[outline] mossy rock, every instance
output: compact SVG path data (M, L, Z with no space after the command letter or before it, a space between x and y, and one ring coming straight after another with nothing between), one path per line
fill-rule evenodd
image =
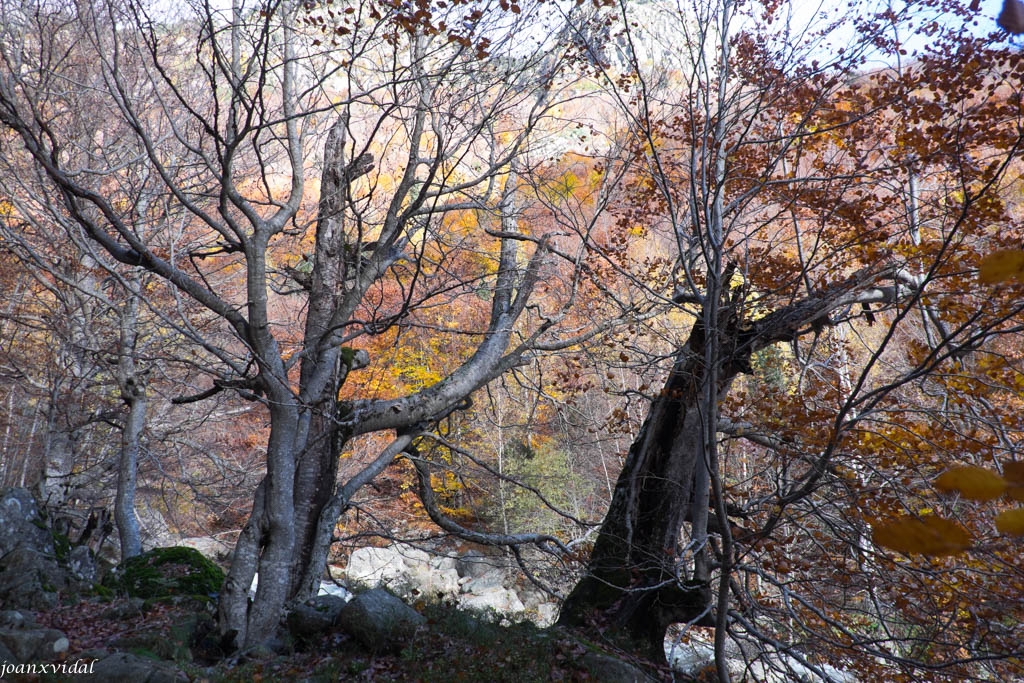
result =
M108 587L123 591L132 597L155 598L179 595L209 596L218 593L225 579L223 571L215 564L193 548L185 547L170 547L153 549L125 561L106 577L104 582Z

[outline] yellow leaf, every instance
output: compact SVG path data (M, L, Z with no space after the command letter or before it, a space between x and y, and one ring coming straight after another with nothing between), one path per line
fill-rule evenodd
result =
M959 466L947 470L934 481L935 488L944 492L958 492L965 498L972 500L983 501L992 500L999 497L1006 490L1008 483L1002 476L990 470L984 468L972 466Z
M996 251L982 258L979 269L979 279L985 283L998 283L1024 275L1024 251L1013 249Z
M939 556L956 554L970 547L972 539L965 529L955 522L935 516L919 517L902 517L875 526L872 536L874 544L900 552Z
M995 521L997 530L1003 534L1018 536L1024 536L1024 509L1019 508L1004 511L997 516Z

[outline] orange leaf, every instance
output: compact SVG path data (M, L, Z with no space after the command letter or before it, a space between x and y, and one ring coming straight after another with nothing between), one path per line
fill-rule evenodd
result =
M956 554L970 547L971 538L967 531L956 522L935 516L920 517L903 517L875 526L872 537L875 544L898 552L915 553L932 556L939 556Z
M972 500L983 501L992 500L999 497L1006 490L1008 483L1002 476L990 470L984 468L972 466L959 466L947 470L934 481L935 488L944 492L958 492L965 498Z
M1024 509L1019 508L1004 511L997 516L995 521L997 530L1003 534L1018 536L1024 536Z
M1003 282L1010 279L1024 275L1024 251L1013 249L996 251L982 258L979 269L979 278L982 282L991 284Z

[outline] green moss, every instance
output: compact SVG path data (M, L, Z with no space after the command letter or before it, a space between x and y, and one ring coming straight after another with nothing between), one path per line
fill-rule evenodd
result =
M171 547L154 549L125 561L105 578L104 583L107 587L124 592L133 597L152 598L179 595L191 595L208 596L218 592L225 578L222 570L196 550L188 547Z
M68 560L72 548L70 540L67 536L52 530L50 532L53 539L56 557L59 562L64 563Z

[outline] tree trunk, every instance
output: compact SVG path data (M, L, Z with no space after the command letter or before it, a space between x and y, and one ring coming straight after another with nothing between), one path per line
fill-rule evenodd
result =
M344 295L347 273L346 250L359 251L359 244L348 244L345 232L344 213L351 180L369 171L371 167L366 159L348 166L345 162L348 117L343 113L332 125L325 142L324 156L311 276L308 285L308 307L304 336L308 349L314 353L302 360L300 379L302 399L305 403L295 475L296 518L295 523L296 540L290 589L290 598L306 598L316 591L317 570L310 571L310 564L316 558L321 514L335 492L340 451L345 438L338 426L338 393L353 363L353 355L334 350L326 353L320 348L331 331L331 320ZM316 376L321 363L331 363L334 367L323 388L317 386Z
M117 489L115 501L115 520L119 536L122 560L138 555L142 552L139 525L135 512L135 494L140 442L146 419L147 403L144 374L138 372L135 363L135 349L137 338L138 298L130 292L129 297L121 314L121 323L118 368L118 378L121 396L128 410L122 434L122 442L117 474Z
M665 629L672 623L691 622L714 625L706 559L700 539L706 535L709 520L706 470L702 472L707 444L702 406L708 394L723 400L735 375L750 371L751 354L772 344L792 340L836 323L830 314L847 311L853 304L867 302L892 303L912 293L911 283L898 271L886 266L859 271L852 276L754 320L742 321L742 288L725 291L717 315L717 339L707 342L702 320L697 320L685 345L679 350L662 392L655 399L627 458L585 572L562 606L558 623L618 636L624 645L662 662ZM692 569L681 566L679 536L683 521L704 520L693 527L694 563ZM718 358L715 392L706 393L706 357ZM718 344L715 354L705 354L707 343ZM875 284L887 276L893 285ZM707 409L712 420L718 413Z
M139 525L135 512L135 501L136 479L141 436L145 423L147 408L145 389L142 380L132 375L122 388L121 393L128 407L128 412L122 436L122 443L117 476L117 491L115 501L115 519L119 535L122 560L138 555L142 552Z
M704 327L698 323L675 359L672 370L631 447L589 561L587 571L564 602L558 623L616 635L621 645L657 661L663 661L665 632L670 623L709 621L711 597L706 570L685 569L680 562L680 532L684 521L691 516L693 500L707 500L693 489L699 467L703 466L704 434L701 411L704 376ZM720 395L746 363L728 357L719 373Z

